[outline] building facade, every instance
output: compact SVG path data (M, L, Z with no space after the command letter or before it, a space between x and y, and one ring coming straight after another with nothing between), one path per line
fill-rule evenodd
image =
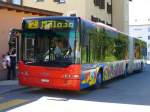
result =
M129 1L131 0L112 0L112 23L113 27L114 27L122 32L127 33L125 34L129 34Z
M66 16L79 16L84 18L90 20L97 22L101 22L114 27L123 32L128 34L129 32L128 26L129 24L129 4L129 0L22 0L22 4L25 6L33 7L43 9L50 10L54 11L61 12Z
M149 64L150 60L150 24L144 24L142 25L130 25L129 30L129 32L130 36L138 38L145 41L146 43L147 41L147 60Z
M110 24L112 23L111 21L112 17L111 10L111 0L23 0L23 6L35 7L36 8L42 9L55 11L60 12L62 12L64 16L79 16L83 18L84 18L98 22L98 21L101 22L112 25ZM109 6L109 10L108 8Z

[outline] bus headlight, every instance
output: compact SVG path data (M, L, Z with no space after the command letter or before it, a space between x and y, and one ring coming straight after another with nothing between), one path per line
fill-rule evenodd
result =
M79 78L81 76L77 75L73 75L73 78Z
M69 74L65 74L64 77L64 78L68 78L67 79L72 77L73 76Z
M66 74L65 73L64 78L68 78L68 74Z

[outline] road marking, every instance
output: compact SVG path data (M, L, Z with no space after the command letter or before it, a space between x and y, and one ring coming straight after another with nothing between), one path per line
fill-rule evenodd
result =
M29 100L18 99L14 99L16 100L12 100L2 103L0 103L0 111L5 110L12 107L22 104L28 101Z

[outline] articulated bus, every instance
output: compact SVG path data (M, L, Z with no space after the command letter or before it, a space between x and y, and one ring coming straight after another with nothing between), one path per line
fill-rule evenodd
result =
M19 42L21 42L19 51L18 51L20 55L18 65L18 71L19 82L21 85L35 87L49 88L78 91L85 88L92 86L98 87L104 82L112 79L116 77L121 76L126 77L128 74L138 70L143 70L144 64L144 59L145 55L144 52L146 48L146 44L142 41L134 38L130 41L131 38L127 35L124 34L113 28L101 23L96 23L83 19L79 17L58 17L48 17L28 18L24 18L22 25L22 35Z

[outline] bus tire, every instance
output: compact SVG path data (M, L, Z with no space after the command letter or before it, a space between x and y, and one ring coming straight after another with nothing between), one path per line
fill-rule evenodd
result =
M96 78L96 82L95 87L97 88L101 87L103 80L103 70L104 69L100 68Z
M140 71L142 72L144 70L144 66L143 62L141 63L141 67Z
M126 64L123 76L123 78L126 78L128 75L128 64Z

